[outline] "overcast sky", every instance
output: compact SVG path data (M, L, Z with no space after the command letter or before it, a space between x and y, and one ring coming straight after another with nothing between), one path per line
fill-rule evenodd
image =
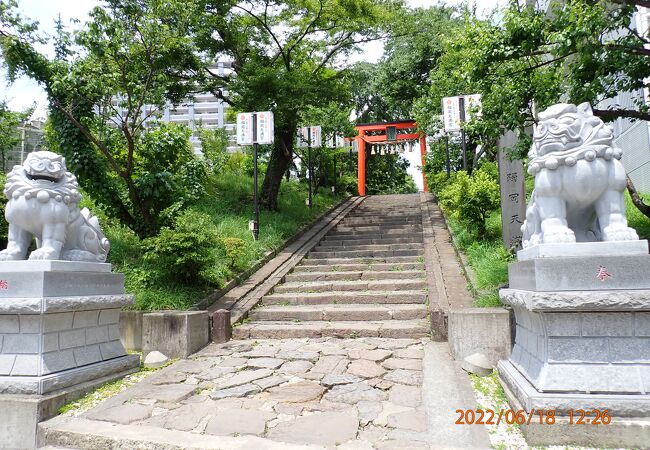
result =
M100 2L95 0L19 0L19 6L23 16L36 20L40 23L40 28L51 33L53 29L53 23L60 12L64 24L68 24L71 19L77 19L83 22L87 20L89 11ZM12 85L8 86L1 73L0 78L0 99L6 99L9 103L10 108L17 110L25 109L35 102L38 104L36 116L43 116L47 105L45 93L36 83L25 77L18 80ZM354 60L365 60L373 63L381 56L383 45L378 42L366 45L362 54L357 55ZM498 5L504 5L507 0L477 0L479 15L490 11ZM407 0L407 4L412 7L426 7L438 4L439 0ZM453 5L463 3L465 0L448 0L444 3Z

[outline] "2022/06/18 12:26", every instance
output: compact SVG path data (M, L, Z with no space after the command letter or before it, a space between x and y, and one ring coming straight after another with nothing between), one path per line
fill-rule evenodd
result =
M568 415L556 415L556 411L551 409L547 410L537 410L533 409L528 412L521 410L503 409L496 411L488 409L466 410L459 409L455 411L458 415L455 424L463 424L470 425L472 424L497 425L503 422L507 424L517 424L519 425L535 423L550 425L555 424L557 419L568 419L569 425L607 425L611 423L612 418L608 410L590 409L572 409L568 410Z

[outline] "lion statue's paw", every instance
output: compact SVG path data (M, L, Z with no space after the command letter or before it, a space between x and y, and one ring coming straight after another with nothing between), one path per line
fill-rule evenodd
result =
M575 235L573 231L568 228L561 228L548 231L543 233L543 243L575 243L576 241Z
M639 236L635 230L626 226L616 225L610 225L603 230L602 236L604 241L619 241L638 240Z
M14 251L8 249L0 251L0 261L9 261L20 260L24 259L24 258L21 252L17 251Z
M54 260L59 258L59 252L52 248L46 247L41 247L31 252L29 259L32 260Z

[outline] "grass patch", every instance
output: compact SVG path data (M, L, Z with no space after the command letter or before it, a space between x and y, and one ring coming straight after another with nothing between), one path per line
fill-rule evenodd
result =
M59 408L58 413L67 416L77 416L89 410L100 403L104 400L113 396L123 391L137 383L153 373L177 361L177 359L171 359L162 366L157 368L146 368L141 365L140 370L123 378L110 382L104 384L77 400L69 403Z
M229 280L239 277L261 260L267 253L281 248L285 241L338 201L328 190L322 189L314 197L312 210L304 205L309 190L306 184L293 181L282 181L278 203L278 211L260 211L260 239L254 242L247 223L252 217L252 178L230 173L221 173L211 177L206 188L207 194L188 208L192 214L207 216L216 233L210 251L216 262L208 268L204 281L185 283L171 277L162 277L156 274L160 264L155 261L146 262L143 257L147 247L131 231L108 218L102 218L102 225L111 245L109 260L114 266L114 270L125 274L127 292L135 295L135 310L189 309L215 289L222 288ZM241 243L228 253L223 243L239 239Z
M640 239L650 239L650 219L644 215L636 208L632 202L628 192L625 192L626 209L629 226L635 229L639 235ZM640 194L646 204L650 204L650 194Z

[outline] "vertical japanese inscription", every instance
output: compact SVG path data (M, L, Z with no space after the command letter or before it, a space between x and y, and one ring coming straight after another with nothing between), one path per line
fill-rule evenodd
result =
M506 248L521 249L522 234L521 227L525 219L525 212L526 208L523 164L521 160L511 160L505 149L513 147L517 141L516 135L511 132L506 132L499 141L498 161L499 169L499 177L502 218L502 231L503 243Z

